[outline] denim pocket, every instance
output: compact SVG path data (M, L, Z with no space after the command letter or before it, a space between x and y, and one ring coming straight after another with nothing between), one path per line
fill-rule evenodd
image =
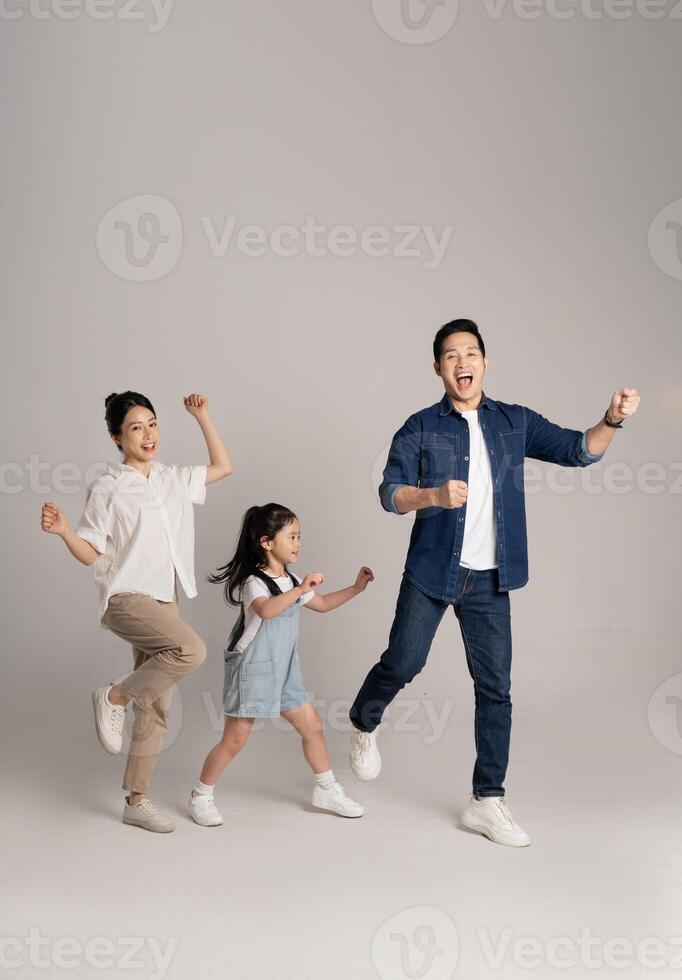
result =
M257 661L242 664L240 668L239 686L240 690L240 699L243 705L265 702L270 702L274 699L275 687L275 680L274 663L270 661Z
M525 430L517 430L503 431L499 433L502 450L501 458L506 461L508 466L513 467L523 463L525 458Z
M525 437L525 433L523 429L499 432L501 450L498 460L498 484L500 488L506 480L513 490L523 493L524 483Z
M420 486L433 486L442 484L447 480L456 478L457 461L459 456L459 434L455 433L435 432L423 432L420 448Z

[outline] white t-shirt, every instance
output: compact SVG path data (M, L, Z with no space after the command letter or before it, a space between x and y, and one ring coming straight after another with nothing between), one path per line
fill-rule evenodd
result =
M469 424L469 456L468 489L463 543L460 564L465 567L480 570L498 567L497 538L494 517L494 500L490 460L479 422L477 409L461 412Z
M245 626L241 637L235 647L236 652L243 652L256 635L263 620L250 607L254 599L260 597L270 598L271 594L263 581L256 576L249 576L244 583L241 594L245 615ZM288 575L276 576L263 568L264 573L270 576L284 593L294 588ZM314 590L302 594L301 603L305 604L309 602L315 594ZM302 581L293 573L297 586Z
M148 479L136 468L119 462L107 464L106 471L89 485L84 511L75 533L93 546L100 554L93 564L95 580L99 593L99 616L104 615L110 595L123 592L140 592L169 603L174 597L176 573L188 598L197 596L194 569L194 523L193 504L204 504L206 492L206 465L185 466L167 465L153 459Z

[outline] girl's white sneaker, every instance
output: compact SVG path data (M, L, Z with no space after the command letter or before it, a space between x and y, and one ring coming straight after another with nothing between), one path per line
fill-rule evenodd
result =
M188 803L189 814L196 823L202 826L215 826L223 824L223 818L216 806L212 795L195 793L193 790Z
M461 818L464 825L468 828L484 835L498 844L521 847L530 845L531 841L529 836L526 832L514 819L505 797L497 796L478 799L472 794L469 805L463 813Z
M339 783L335 782L333 786L327 789L316 785L313 792L312 803L315 807L333 812L346 817L358 817L364 815L364 807L348 797Z
M382 765L381 756L378 749L376 731L368 732L353 729L351 736L350 765L354 774L362 780L367 781L376 779L380 773Z

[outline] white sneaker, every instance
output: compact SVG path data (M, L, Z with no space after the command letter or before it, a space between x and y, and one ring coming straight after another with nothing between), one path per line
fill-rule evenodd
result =
M163 833L172 832L175 828L174 821L170 818L166 817L159 812L151 800L144 798L138 803L131 805L126 796L122 819L124 823L141 827L150 831Z
M125 706L111 705L107 696L113 685L110 685L93 690L92 696L95 718L96 729L99 740L104 749L112 755L121 752L125 714Z
M505 797L497 796L478 799L472 794L469 805L463 813L461 818L464 825L468 828L484 835L496 843L510 846L521 847L530 845L531 841L529 836L514 819Z
M348 797L339 783L335 782L331 788L326 789L320 786L316 785L313 792L312 801L313 806L322 809L332 811L347 817L358 817L364 815L364 807Z
M353 729L351 736L350 765L353 772L359 779L367 781L376 779L380 773L382 765L381 756L378 749L376 732L365 732Z
M213 795L197 793L193 790L188 803L189 814L196 823L202 826L215 826L223 824L223 818L215 804Z

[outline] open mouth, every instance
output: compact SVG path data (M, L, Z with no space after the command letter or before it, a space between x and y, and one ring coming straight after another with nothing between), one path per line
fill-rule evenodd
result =
M471 386L473 382L473 375L470 373L462 373L461 375L457 376L456 381L457 386L462 389L467 388Z
M149 453L154 451L156 447L156 443L148 443L150 444L145 444L141 447L143 451Z

